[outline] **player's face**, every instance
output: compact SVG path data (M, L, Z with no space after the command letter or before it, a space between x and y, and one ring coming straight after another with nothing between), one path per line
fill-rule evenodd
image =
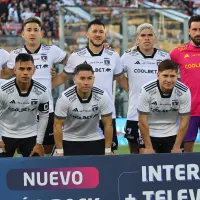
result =
M19 82L23 83L27 83L30 82L31 79L35 71L35 67L31 61L26 61L24 62L17 62L15 68L14 67L14 72L16 76L16 78Z
M170 93L175 85L178 77L178 73L174 70L165 70L161 72L158 72L158 76L159 84L160 87L162 92L168 94L166 93Z
M188 31L192 41L194 45L199 46L200 44L200 22L193 22L192 21L191 26Z
M36 23L29 23L27 24L26 24L22 33L22 37L23 37L26 43L26 45L35 46L36 46L40 44L40 40L42 36L41 29L41 27Z
M87 37L89 41L89 43L93 44L95 47L99 47L102 46L105 40L106 36L106 31L104 27L105 26L93 24L89 29L87 33Z
M77 89L77 90L83 93L90 93L92 89L94 82L94 76L92 72L90 71L80 71L79 73L75 75L74 80L75 85L76 83Z
M152 31L153 30L148 29L144 29L144 31L143 29L139 35L138 35L136 39L136 43L139 47L142 51L142 49L147 50L152 50L154 47L155 42L156 44L156 37Z

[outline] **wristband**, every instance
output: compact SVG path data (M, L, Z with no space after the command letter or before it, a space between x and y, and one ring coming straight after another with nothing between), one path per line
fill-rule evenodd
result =
M105 148L105 153L111 153L111 148Z
M63 154L64 153L63 148L61 149L56 149L56 153Z

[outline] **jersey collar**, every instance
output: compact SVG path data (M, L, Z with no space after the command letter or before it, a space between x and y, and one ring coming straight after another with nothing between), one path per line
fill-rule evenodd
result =
M31 78L31 84L27 92L28 93L21 93L21 92L16 82L16 77L15 80L15 85L19 94L19 96L24 97L30 96L29 95L33 85L33 81Z
M98 54L94 54L89 48L89 46L86 46L86 47L88 51L91 55L92 56L101 56L104 50L104 47Z
M81 103L89 103L92 97L92 90L91 93L87 100L80 99L82 98L78 95L77 91L77 87L75 87L75 90L78 98Z
M154 51L152 55L151 56L147 56L142 53L139 47L140 46L137 46L137 50L141 53L144 58L154 58L155 54L156 54L157 50L158 49L154 48Z
M25 44L24 47L28 54L37 54L39 51L41 47L41 43L40 46L33 52L29 51L29 50L26 46Z
M168 95L164 95L162 91L161 90L161 89L159 85L159 80L157 80L157 86L159 90L160 94L162 98L170 98L172 93L173 89L172 90Z

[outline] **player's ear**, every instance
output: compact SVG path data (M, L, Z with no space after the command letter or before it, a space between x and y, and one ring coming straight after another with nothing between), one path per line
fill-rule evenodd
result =
M157 78L159 78L160 73L158 71L157 74Z

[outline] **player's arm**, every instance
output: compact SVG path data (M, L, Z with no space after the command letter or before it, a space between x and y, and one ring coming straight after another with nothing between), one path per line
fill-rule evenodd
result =
M43 144L44 137L48 122L49 116L49 102L48 98L47 91L46 91L43 98L40 103L38 108L39 114L39 120L37 133L36 144L33 149L30 155L31 156L32 156L36 153L40 156L44 156L44 149L42 144Z
M128 80L126 76L123 74L125 73L122 74L117 76L117 75L114 76L114 80L116 80L122 89L123 89L128 93L129 86L128 85Z
M14 72L13 69L11 69L6 66L1 70L1 78L4 79L8 79L14 76Z
M144 153L155 153L155 152L152 145L150 137L149 127L148 120L150 109L150 99L149 95L143 87L142 87L139 98L138 111L139 115L138 116L139 127L141 135L145 145Z
M189 124L190 115L182 115L184 116L180 116L180 123L177 135L175 142L175 143L172 150L170 151L173 153L180 153L182 152L181 147L180 149L183 140L188 128Z
M112 154L111 149L113 134L112 116L112 114L108 115L102 115L101 117L104 127L105 144L105 154Z
M54 137L56 148L57 154L55 155L59 156L63 156L64 155L63 148L63 139L62 128L64 124L64 120L63 118L59 118L56 116L55 115L54 124Z
M66 74L68 73L62 72L61 73L55 76L52 80L52 89L57 88L55 87L59 86L63 84L69 79L70 75Z
M178 130L176 139L175 143L171 152L176 153L182 152L182 150L180 148L181 144L183 140L189 125L190 112L191 108L191 96L190 91L188 88L187 90L180 98L180 105L179 109L180 121L179 129Z

